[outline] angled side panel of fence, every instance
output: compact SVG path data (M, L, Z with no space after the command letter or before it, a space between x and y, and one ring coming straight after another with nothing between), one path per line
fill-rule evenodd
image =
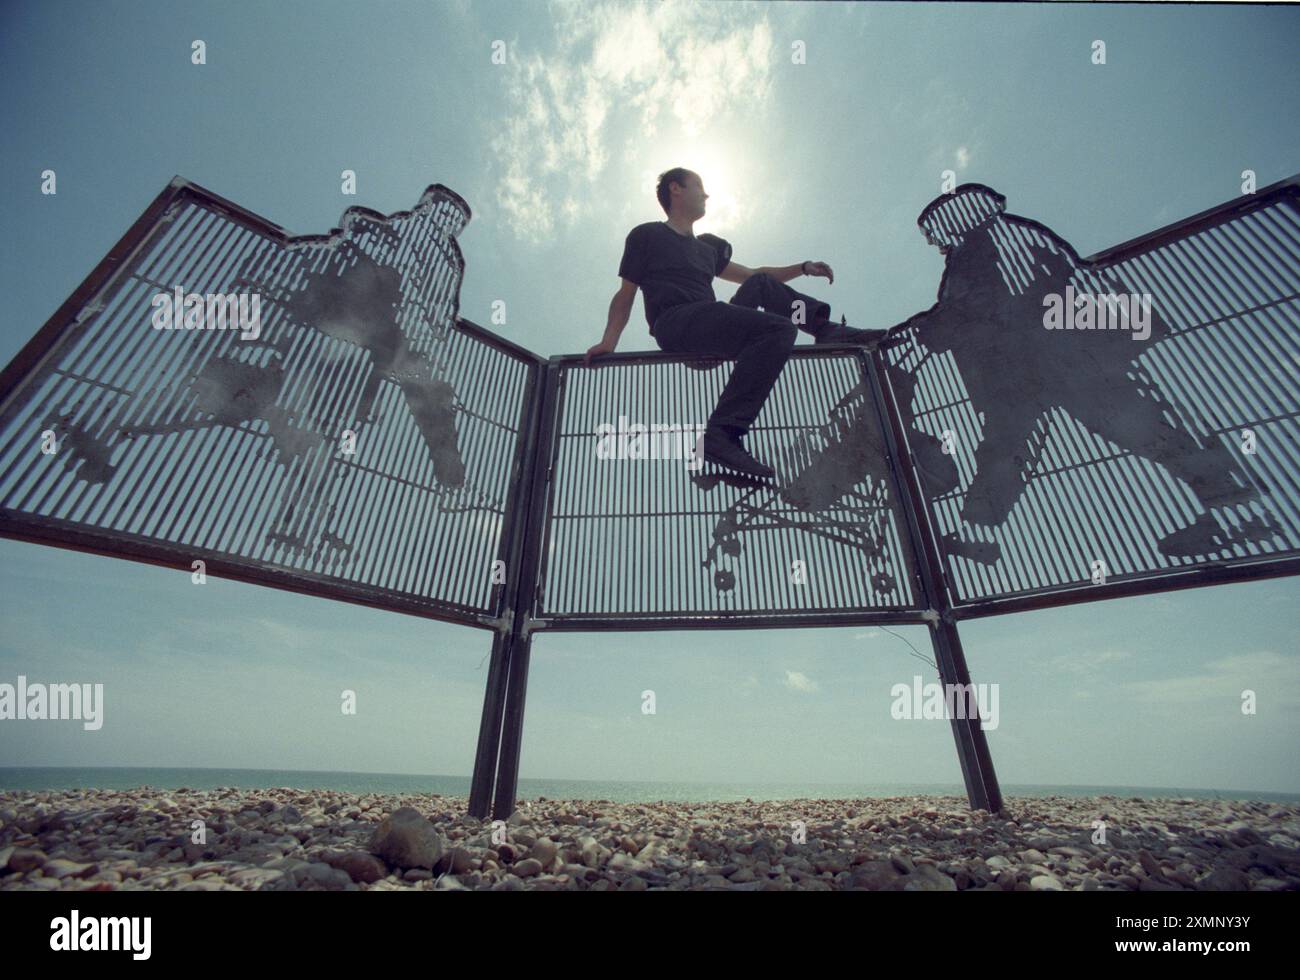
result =
M522 439L539 370L537 357L456 317L463 263L455 238L471 215L464 201L441 185L430 186L414 209L389 216L351 207L331 234L298 237L179 177L5 371L0 386L0 534L187 569L201 559L214 574L477 626L501 613L502 587L493 584L493 561L509 559L504 537L517 505Z
M915 556L878 413L860 351L796 348L745 442L759 458L770 460L779 472L776 483L762 486L733 478L695 456L696 441L734 365L731 361L652 353L616 355L587 370L578 358L558 358L558 411L550 458L537 615L549 625L567 628L677 628L824 625L870 619L914 621L925 606L917 578Z
M1300 189L1294 178L1086 260L1040 223L1011 214L966 212L993 198L974 191L932 204L927 226L947 257L938 304L911 319L881 352L959 615L974 615L1256 576L1300 573Z

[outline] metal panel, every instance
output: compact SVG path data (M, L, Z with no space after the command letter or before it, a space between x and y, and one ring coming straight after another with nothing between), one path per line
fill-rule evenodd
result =
M937 305L907 321L881 352L945 558L945 569L957 608L1006 611L1008 598L1051 597L1128 583L1136 592L1164 587L1172 579L1198 585L1193 573L1275 574L1296 572L1300 545L1300 212L1294 178L1088 260L1079 258L1071 246L1040 223L1001 211L1006 199L979 184L932 202L920 222L947 257ZM1144 324L1139 310L1112 329L1046 329L1054 302L1084 295L1150 297L1151 318ZM1101 308L1079 300L1080 318Z
M916 588L913 556L880 423L860 352L804 348L794 351L746 441L755 455L773 461L779 480L766 486L732 478L695 456L695 442L733 366L732 361L651 354L615 355L596 368L584 368L578 358L558 358L560 407L553 449L538 614L552 624L570 626L587 621L641 628L661 621L678 628L693 626L797 624L876 613L915 611L923 607ZM643 425L645 435L619 433Z
M297 237L179 177L4 373L0 406L0 530L7 535L187 568L196 560L235 578L474 624L500 613L492 562L507 559L502 527L515 505L523 426L534 392L539 359L456 316L464 264L455 238L471 215L464 201L441 185L430 186L414 209L390 216L350 207L331 234ZM224 314L218 295L243 300L238 329L184 302L191 326L167 329L167 301L195 293Z

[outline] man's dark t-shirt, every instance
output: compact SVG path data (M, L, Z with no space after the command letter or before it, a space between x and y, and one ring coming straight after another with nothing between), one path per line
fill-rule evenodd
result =
M723 271L731 260L732 248L728 242L712 234L682 235L664 221L639 224L627 236L618 275L637 284L642 289L646 318L652 333L658 317L667 309L685 303L717 300L712 288L712 279Z

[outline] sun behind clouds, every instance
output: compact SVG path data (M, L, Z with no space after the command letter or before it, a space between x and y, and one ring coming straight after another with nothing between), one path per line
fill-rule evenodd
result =
M680 165L700 174L707 195L706 212L696 226L696 233L734 231L743 226L753 207L752 196L755 186L751 176L755 167L739 161L727 150L723 141L710 137L705 139L693 140L681 138L666 142L663 149L656 148L652 157L658 164L644 169L640 175L639 190L658 211L654 196L659 174Z

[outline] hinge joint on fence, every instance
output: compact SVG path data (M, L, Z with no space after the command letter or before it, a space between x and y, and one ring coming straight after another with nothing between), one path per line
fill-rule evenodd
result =
M520 634L521 638L525 639L534 631L540 629L545 629L551 625L551 621L543 618L538 618L526 617L520 630Z

